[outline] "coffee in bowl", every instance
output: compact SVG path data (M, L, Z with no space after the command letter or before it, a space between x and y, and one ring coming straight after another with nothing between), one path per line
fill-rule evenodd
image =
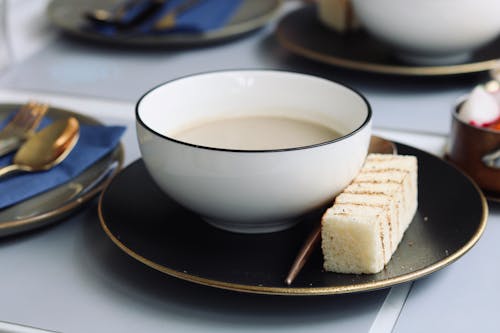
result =
M364 96L341 84L314 76L290 72L266 70L239 70L199 74L167 82L146 93L138 102L136 108L137 135L142 158L152 178L163 191L182 206L196 213L213 226L226 230L243 233L257 233L279 231L290 227L299 221L301 216L330 203L334 196L349 184L358 172L366 156L371 135L371 109Z
M286 149L313 145L337 139L342 136L339 132L331 128L318 123L286 117L268 116L261 116L229 117L206 121L183 129L171 134L172 137L181 141L193 144L227 149L242 150L255 150Z

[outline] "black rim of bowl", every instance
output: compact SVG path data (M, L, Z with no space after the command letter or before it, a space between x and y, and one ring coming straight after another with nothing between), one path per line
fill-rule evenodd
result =
M243 153L265 153L278 152L293 151L309 149L326 145L336 142L344 140L360 131L368 125L372 117L372 111L371 106L366 97L357 90L343 83L333 80L308 74L298 72L282 70L260 69L237 69L233 70L226 70L202 72L183 76L161 83L148 90L141 96L136 104L135 110L136 120L140 125L152 133L167 140L187 146L208 150ZM352 131L335 139L311 145L297 147L259 150L249 150L222 148L194 144L178 140L160 133L149 126L141 119L139 112L139 107L143 99L144 99L152 92L161 87L171 83L193 77L212 74L235 73L238 72L249 72L270 73L274 72L308 77L333 83L343 87L360 97L366 106L366 117L362 124Z

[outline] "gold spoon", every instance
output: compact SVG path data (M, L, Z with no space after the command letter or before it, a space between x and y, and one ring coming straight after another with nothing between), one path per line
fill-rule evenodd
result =
M320 240L321 232L321 223L318 223L313 229L302 246L285 280L286 285L291 285L294 280L306 262ZM368 153L393 154L397 154L397 146L392 142L376 136L372 136L369 147Z
M31 172L47 170L55 166L64 160L76 144L79 136L79 124L77 118L72 117L59 120L46 127L29 138L18 150L13 159L13 164L0 168L0 178L12 173L21 171L26 172Z

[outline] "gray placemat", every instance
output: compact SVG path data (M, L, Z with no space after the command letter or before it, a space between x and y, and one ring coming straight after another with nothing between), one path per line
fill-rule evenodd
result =
M500 295L498 284L500 273L500 252L498 248L498 241L500 237L500 206L492 203L488 224L483 236L474 248L457 262L447 268L425 278L415 282L393 332L397 333L426 332L495 332L499 331L498 302Z
M64 94L81 95L129 101L135 101L146 91L153 86L177 77L199 72L233 68L262 67L262 61L258 49L252 48L261 32L257 34L225 44L186 50L164 49L145 49L117 47L81 42L62 37L57 39L45 48L13 68L5 74L0 84L5 87L29 90L39 90Z
M116 47L76 40L61 36L46 47L23 62L12 67L0 80L0 87L81 96L86 96L135 102L149 89L165 81L199 72L228 69L278 69L291 70L321 76L348 84L366 95L373 107L375 126L387 128L448 134L450 126L450 115L457 98L469 91L479 80L477 75L424 78L381 75L352 71L317 63L292 55L278 45L273 34L274 26L270 24L264 28L238 39L219 44L187 49L146 48Z

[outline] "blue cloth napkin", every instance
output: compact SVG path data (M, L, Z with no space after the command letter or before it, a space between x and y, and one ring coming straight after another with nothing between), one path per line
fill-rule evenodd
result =
M221 28L226 25L244 0L200 0L192 6L178 14L175 27L170 29L160 31L154 30L154 24L171 11L186 2L186 0L167 0L155 13L139 24L130 30L121 30L114 26L96 23L91 25L91 29L105 35L111 36L117 34L156 34L179 33L201 33ZM145 1L131 8L122 19L122 22L129 22L142 13L145 9Z
M114 149L119 142L121 137L125 130L123 126L96 126L80 124L80 136L76 145L72 151L62 163L50 170L41 172L17 174L0 179L0 209L10 206L62 184L77 176L94 163ZM11 164L15 152L0 158L0 167ZM40 127L40 129L52 122L50 119L44 118ZM0 124L0 128L4 128L8 119Z

